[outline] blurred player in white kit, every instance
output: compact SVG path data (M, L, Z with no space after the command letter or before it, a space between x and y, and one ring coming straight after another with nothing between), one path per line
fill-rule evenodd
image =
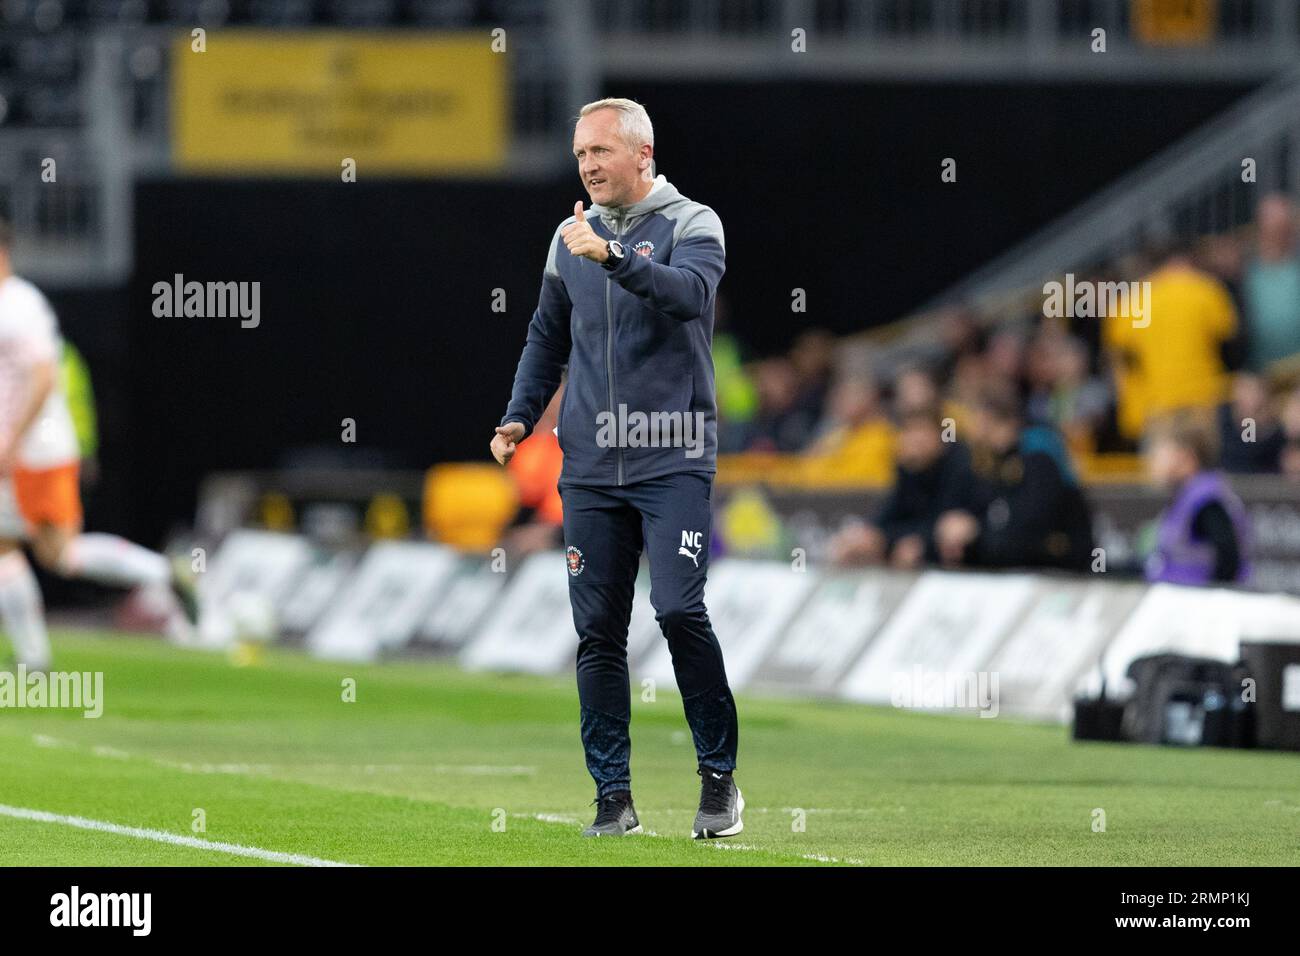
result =
M61 342L56 317L44 295L30 282L11 273L12 232L6 221L0 219L0 624L9 635L16 662L30 670L46 670L51 663L42 596L20 542L27 540L41 566L54 573L122 587L163 585L171 587L191 624L197 619L197 598L187 568L116 535L83 532L79 479L80 457L74 426L59 380Z

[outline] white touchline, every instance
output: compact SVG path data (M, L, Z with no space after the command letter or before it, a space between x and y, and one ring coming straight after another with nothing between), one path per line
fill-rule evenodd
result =
M274 851L217 841L209 841L152 829L132 827L101 821L0 804L0 816L63 825L180 846L292 865L324 867L350 867L358 865L296 854Z

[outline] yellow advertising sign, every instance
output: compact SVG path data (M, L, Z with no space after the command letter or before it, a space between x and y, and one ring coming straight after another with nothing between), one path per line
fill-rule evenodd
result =
M174 163L182 173L343 174L348 158L356 162L356 175L387 174L483 173L501 169L505 160L509 131L506 54L491 51L488 38L453 35L314 32L211 31L200 53L188 35L177 40L172 51L172 118Z
M1131 0L1131 14L1135 34L1140 41L1149 45L1201 45L1213 40L1216 30L1217 0Z

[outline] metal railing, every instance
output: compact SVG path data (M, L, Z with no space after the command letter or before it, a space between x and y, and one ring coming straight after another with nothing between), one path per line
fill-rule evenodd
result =
M1189 237L1225 232L1250 221L1256 200L1269 192L1284 191L1300 197L1300 68L1296 68L1244 99L1208 125L1172 145L1065 216L1005 252L932 301L922 311L959 301L976 305L1071 271L1081 272L1139 250L1146 241L1170 236ZM1253 181L1244 181L1246 161L1253 161Z
M1139 25L1134 16L1136 0L694 0L690 2L595 0L595 18L603 39L599 50L606 73L612 76L723 76L734 77L811 76L846 79L925 77L931 79L1050 77L1054 79L1127 80L1165 77L1238 79L1268 77L1300 59L1300 18L1295 0L1206 0L1205 40L1164 41ZM1094 30L1105 31L1105 52L1093 50ZM803 30L804 51L792 50L795 30Z

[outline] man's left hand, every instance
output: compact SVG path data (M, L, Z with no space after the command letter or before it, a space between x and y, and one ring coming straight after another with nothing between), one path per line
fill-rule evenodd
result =
M598 263L604 263L608 257L607 241L599 237L585 219L582 201L577 201L574 208L575 222L565 227L561 232L561 237L572 255L584 257Z
M936 522L934 533L935 542L943 564L951 566L962 563L966 547L978 537L980 529L978 520L972 515L964 510L954 509L943 513Z

